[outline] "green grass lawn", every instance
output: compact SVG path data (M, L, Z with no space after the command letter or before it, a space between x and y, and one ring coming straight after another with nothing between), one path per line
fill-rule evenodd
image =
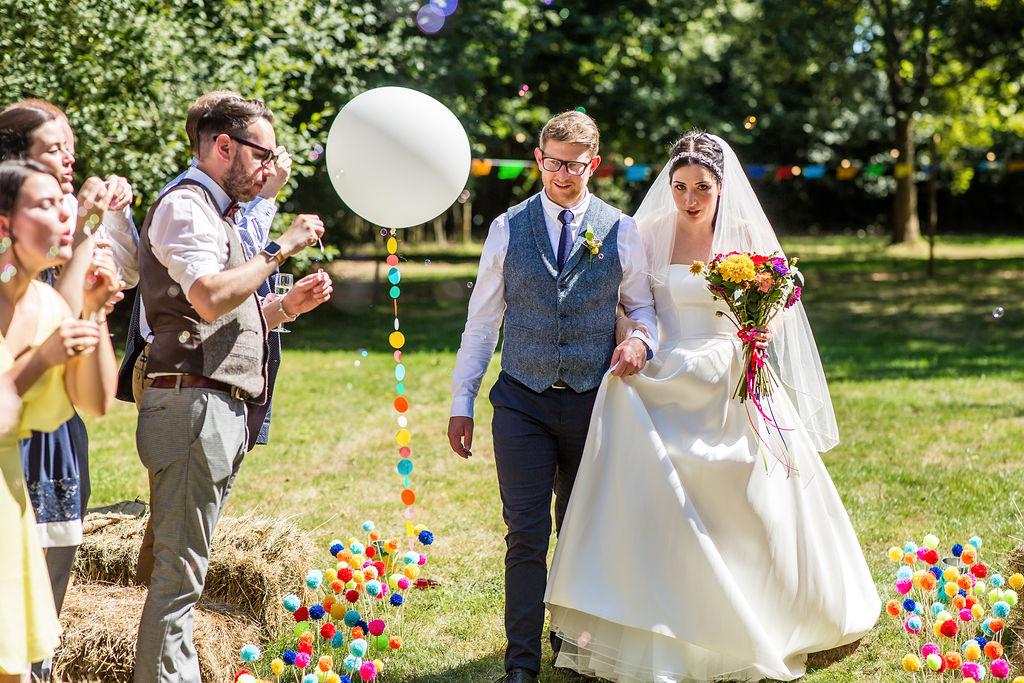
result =
M924 278L924 250L889 250L878 238L835 237L785 240L788 255L799 255L806 279L805 302L829 380L842 442L823 457L850 514L884 602L893 597L894 567L884 553L889 546L936 533L945 547L977 535L984 539L983 558L998 568L1022 535L1016 497L1024 477L1024 238L947 238L938 248L935 279ZM503 673L503 529L489 436L490 409L485 392L498 374L493 361L478 402L474 457L466 462L450 453L446 437L450 380L475 270L475 259L462 250L452 256L420 245L402 266L401 327L407 339L403 360L414 466L410 484L418 495L413 522L427 524L437 537L426 568L442 587L414 596L407 615L407 649L387 662L381 681L488 681ZM397 462L394 363L387 341L394 313L384 295L375 307L364 297L374 269L368 265L343 262L334 265L341 308L327 306L291 324L274 404L272 444L249 454L231 496L228 515L250 511L291 518L324 541L355 535L365 519L395 536L404 529ZM94 506L146 495L146 477L134 451L135 407L120 403L107 418L89 420ZM805 680L818 682L911 680L898 666L907 646L885 613L854 654L811 670ZM551 667L547 649L542 680L563 680Z

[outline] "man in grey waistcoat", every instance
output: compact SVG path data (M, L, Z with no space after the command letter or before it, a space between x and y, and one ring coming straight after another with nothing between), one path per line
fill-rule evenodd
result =
M583 450L597 389L606 371L619 376L637 373L656 350L656 322L644 253L634 220L587 192L587 182L600 163L598 126L585 113L570 110L553 118L543 127L535 154L544 190L493 220L486 238L453 377L453 401L447 434L453 451L465 459L471 456L474 402L504 321L501 372L490 393L495 461L506 529L505 587L506 673L499 681L510 683L534 683L540 670L547 554L551 530L551 500L554 492L556 531L561 525ZM616 310L620 301L627 316L654 332L636 331L617 346L615 340Z
M324 289L294 289L288 296L261 304L254 292L287 257L316 242L323 232L323 222L316 216L300 215L277 241L270 241L258 255L246 260L235 225L228 219L239 202L252 200L273 174L276 143L271 112L261 101L231 98L213 105L199 122L200 162L153 205L139 234L140 291L153 337L145 373L153 382L142 393L137 431L139 457L151 476L155 563L138 633L134 680L138 683L200 683L199 663L192 639L193 609L202 591L208 567L212 536L246 450L246 405L260 405L266 398L267 329L317 306L324 298Z

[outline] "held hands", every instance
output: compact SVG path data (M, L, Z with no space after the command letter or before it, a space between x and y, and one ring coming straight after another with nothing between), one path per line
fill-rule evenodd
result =
M113 174L107 177L106 183L107 191L110 197L108 211L115 212L121 210L132 203L133 197L133 191L129 182L123 177Z
M111 195L104 181L95 176L87 179L79 190L77 197L79 206L75 236L75 245L94 234L102 221L110 203Z
M450 445L453 451L462 458L467 459L471 457L472 453L471 449L474 424L473 418L464 416L452 416L449 421L448 430L448 436Z
M96 248L93 253L93 259L84 281L82 316L89 318L103 309L106 314L113 310L113 305L124 298L123 289L125 283L120 279L117 267L109 250L102 248Z
M301 278L289 292L282 298L282 306L286 315L292 316L301 314L312 310L329 299L333 290L333 286L330 276L324 272L316 272Z
M100 339L99 324L93 321L67 318L60 325L39 347L39 351L46 366L50 367L63 364L78 355L91 353L96 347Z
M317 243L324 232L324 225L319 216L312 214L299 214L277 241L281 245L283 253L287 256L291 256L305 248Z
M289 179L292 165L292 158L286 151L285 146L278 146L274 152L278 155L274 165L275 174L267 178L259 196L265 199L274 200Z
M756 332L753 338L755 347L761 350L765 350L773 339L773 335L767 324L753 328Z
M634 374L642 370L646 363L648 348L640 339L634 337L627 339L616 346L610 364L612 375L621 377Z

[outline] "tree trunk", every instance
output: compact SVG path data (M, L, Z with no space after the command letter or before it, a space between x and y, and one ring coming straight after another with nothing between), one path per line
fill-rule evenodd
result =
M435 241L438 246L445 246L447 242L445 231L445 214L441 215L432 220Z
M938 174L938 162L936 137L934 134L930 140L930 164L928 186L928 232L929 252L927 267L927 276L932 279L935 274L934 253L936 232L938 216L937 194Z
M461 227L462 235L462 243L467 244L471 242L472 216L472 202L467 200L462 206L462 223Z
M915 159L913 137L913 124L908 111L899 111L896 116L895 133L895 141L898 152L897 165L910 165L910 174L896 174L896 192L894 198L892 236L893 243L913 243L920 239L921 234L918 215L917 190L914 179Z

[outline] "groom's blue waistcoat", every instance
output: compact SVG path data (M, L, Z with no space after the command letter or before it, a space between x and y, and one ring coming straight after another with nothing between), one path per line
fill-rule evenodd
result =
M609 365L615 345L614 330L622 271L618 255L617 238L621 212L592 196L574 244L560 274L547 231L541 200L538 194L508 210L509 244L503 267L505 290L504 337L502 349L502 370L535 391L541 392L560 380L578 393L598 386ZM584 244L584 233L589 230L601 242L600 255L593 255Z

